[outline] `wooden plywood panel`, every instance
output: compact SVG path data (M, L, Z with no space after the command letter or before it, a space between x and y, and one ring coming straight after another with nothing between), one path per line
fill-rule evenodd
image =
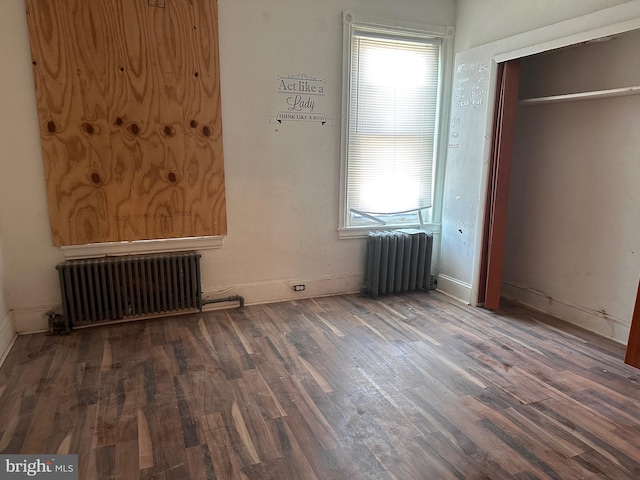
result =
M225 235L226 218L218 57L217 1L212 0L26 0L53 243L58 245L197 236Z

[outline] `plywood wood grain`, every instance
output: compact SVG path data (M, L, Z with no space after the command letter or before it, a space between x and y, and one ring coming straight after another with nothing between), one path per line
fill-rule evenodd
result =
M216 0L26 0L53 244L58 245L197 236L222 235L226 234L226 218L218 52L217 4Z

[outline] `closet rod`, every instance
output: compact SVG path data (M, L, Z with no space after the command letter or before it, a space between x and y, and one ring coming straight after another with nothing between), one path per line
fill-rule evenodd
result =
M640 86L633 86L620 88L567 94L523 99L518 101L518 106L542 105L540 104L554 103L569 102L614 97L640 94Z

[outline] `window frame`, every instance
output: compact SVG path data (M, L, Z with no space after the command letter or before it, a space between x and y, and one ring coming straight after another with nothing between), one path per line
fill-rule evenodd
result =
M369 231L393 228L425 228L439 235L441 228L442 204L444 176L444 163L447 147L451 88L454 28L450 26L419 25L414 23L381 21L360 16L356 19L351 11L343 11L342 121L341 140L339 219L338 232L339 238L365 238ZM439 38L441 42L441 53L439 99L437 110L436 132L433 179L433 204L428 210L428 218L414 224L348 225L349 213L347 209L347 172L349 137L351 80L350 76L352 49L352 36L355 30L364 28L379 32L382 36L386 32L409 36Z

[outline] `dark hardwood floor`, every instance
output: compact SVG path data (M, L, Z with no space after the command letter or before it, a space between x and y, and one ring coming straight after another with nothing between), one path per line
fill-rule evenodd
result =
M76 330L69 336L20 336L0 371L0 453L78 453L81 479L409 479L640 479L640 372L623 364L624 347L519 307L507 305L497 314L465 306L436 293L415 293L372 300L353 296L314 299Z

